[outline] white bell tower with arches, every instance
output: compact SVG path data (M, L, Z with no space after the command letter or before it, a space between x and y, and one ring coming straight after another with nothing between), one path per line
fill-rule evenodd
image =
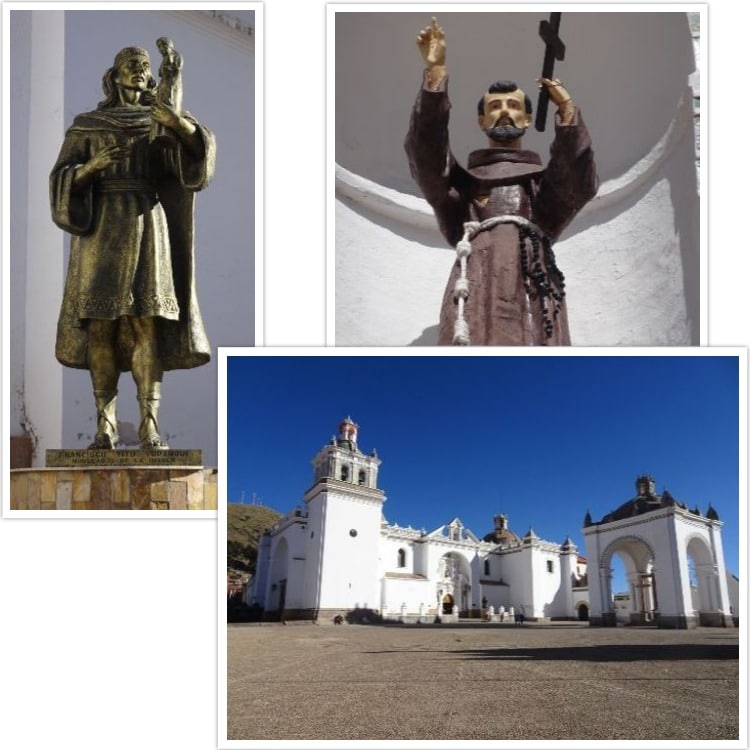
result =
M352 611L369 612L378 610L380 605L380 586L378 572L378 554L384 493L378 486L378 471L381 461L374 450L365 455L358 446L358 425L348 416L339 425L339 433L313 457L313 483L304 496L307 518L307 540L304 585L308 613L314 619L324 619Z
M636 481L637 495L597 523L587 514L583 531L587 550L590 600L590 625L595 626L615 626L616 618L612 587L612 558L617 553L625 564L630 607L630 623L635 624L651 623L663 628L688 628L700 626L729 627L733 625L726 580L720 521L717 512L710 506L704 515L696 508L690 510L667 492L655 494L653 477L641 476Z

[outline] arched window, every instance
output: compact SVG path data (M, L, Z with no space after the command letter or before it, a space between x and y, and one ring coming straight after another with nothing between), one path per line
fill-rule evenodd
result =
M489 559L485 559L484 562L484 575L489 576L490 574L490 563Z
M340 477L342 481L348 481L349 477L349 467L345 465L341 467Z
M366 473L364 470L360 470L358 476L358 483L360 486L364 486L366 481Z
M398 560L397 565L400 569L406 566L406 553L404 549L400 548L397 556Z

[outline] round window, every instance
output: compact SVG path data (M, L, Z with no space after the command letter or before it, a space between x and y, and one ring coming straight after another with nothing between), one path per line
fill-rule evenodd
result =
M356 537L358 532L357 531L356 529L350 529L350 531L349 533L351 537Z

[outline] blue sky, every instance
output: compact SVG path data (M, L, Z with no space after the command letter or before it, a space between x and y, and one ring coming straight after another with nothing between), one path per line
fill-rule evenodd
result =
M383 510L389 522L432 530L457 516L480 537L491 530L494 514L507 513L510 528L522 536L531 526L541 538L560 543L569 535L585 556L582 524L588 510L595 521L635 495L634 481L639 474L652 474L658 493L667 488L676 499L705 513L710 501L725 524L722 532L727 568L739 575L739 359L734 356L357 356L344 354L299 356L231 356L227 357L227 493L229 502L260 502L284 513L299 504L312 479L311 458L336 432L340 420L349 415L359 426L359 446L365 453L375 448L382 460L379 483L388 497Z

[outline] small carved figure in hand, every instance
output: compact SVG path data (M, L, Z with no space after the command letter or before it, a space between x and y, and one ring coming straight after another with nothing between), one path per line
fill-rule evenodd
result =
M183 86L181 73L183 64L181 54L175 49L173 41L166 37L161 37L155 42L162 56L162 61L158 71L160 79L155 94L155 106L162 105L171 109L178 114L182 113ZM152 126L150 137L151 141L161 138L171 139L170 129L156 121Z
M458 163L450 149L448 130L450 104L447 91L446 33L434 17L430 25L418 32L416 44L425 64L422 83L412 114L405 145L411 173L435 213L440 230L458 256L447 285L440 313L439 344L480 345L570 345L563 276L556 266L552 244L584 204L596 194L598 183L590 139L577 107L560 80L541 77L537 82L549 92L549 99L557 106L556 133L546 168L538 154L522 149L522 139L531 122L532 100L512 81L502 80L491 84L478 102L478 124L487 139L486 147L470 153L466 169Z
M154 81L148 51L139 47L122 48L103 78L104 100L92 111L77 115L67 133L49 180L52 221L71 235L70 256L57 330L56 357L65 366L90 370L96 408L96 434L89 449L113 449L118 441L116 406L120 373L130 371L135 382L140 410L139 439L143 450L162 450L168 448L159 433L158 415L164 371L200 366L210 361L210 351L195 291L193 207L195 193L208 185L214 173L215 141L213 134L190 115L165 102L154 102ZM170 133L171 143L149 142L154 121ZM179 168L176 172L164 171L164 151ZM165 45L168 54L177 54Z

